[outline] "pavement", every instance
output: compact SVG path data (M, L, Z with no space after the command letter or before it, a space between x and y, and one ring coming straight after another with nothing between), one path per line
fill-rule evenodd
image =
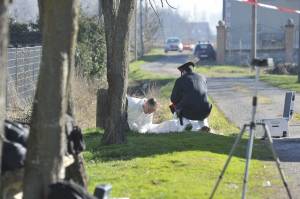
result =
M208 89L209 95L228 119L239 127L242 127L244 123L249 123L251 120L252 102L252 98L255 89L257 89L258 102L256 119L269 119L282 117L283 111L285 94L287 90L277 88L260 81L256 85L254 79L243 77L238 78L208 78ZM292 120L289 124L290 137L274 139L274 146L282 164L281 165L288 179L288 183L292 190L293 198L300 198L300 121ZM157 61L143 65L142 68L149 71L168 74L177 77L179 76L179 72L176 68L180 65L191 59L188 54L181 54L171 53ZM294 112L300 114L300 95L296 94L294 106ZM285 198L284 190L280 190L281 193L275 198ZM279 175L277 172L273 175Z

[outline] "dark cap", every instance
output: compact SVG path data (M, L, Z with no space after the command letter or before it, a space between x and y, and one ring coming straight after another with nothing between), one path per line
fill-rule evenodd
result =
M191 70L192 69L190 68L195 66L193 62L188 62L182 65L177 68L180 72Z

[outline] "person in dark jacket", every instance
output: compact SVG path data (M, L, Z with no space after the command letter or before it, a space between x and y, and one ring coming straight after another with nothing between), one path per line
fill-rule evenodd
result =
M172 105L177 115L181 121L181 124L184 125L187 123L191 123L193 129L197 128L197 129L206 131L210 131L207 120L207 118L211 112L212 106L208 101L207 90L207 83L206 78L202 75L197 74L192 71L192 67L194 67L194 62L188 62L177 68L181 72L181 76L176 81L174 87L172 91L171 98ZM195 126L195 122L191 122L189 121L198 121L198 125Z

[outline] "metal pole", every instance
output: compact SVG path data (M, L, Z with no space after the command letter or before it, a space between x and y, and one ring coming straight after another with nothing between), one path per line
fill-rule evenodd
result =
M226 0L223 0L223 4L222 13L222 18L225 23L225 18L226 14L225 11L226 13Z
M298 49L298 83L300 83L300 16L299 14L298 23L298 46L299 44Z
M232 157L233 157L233 152L234 154L235 150L239 143L246 129L246 127L249 125L244 125L242 129L239 134L238 134L232 147L227 160L225 164L217 181L209 198L209 199L213 199L219 185L221 181L222 180L226 170L230 162Z
M259 67L255 67L256 71L255 85L254 86L255 88L252 103L252 110L250 128L250 132L249 130L250 137L248 142L246 158L246 163L244 176L243 187L242 195L242 199L245 199L246 197L248 180L250 163L251 161L253 146L254 138L255 120L256 111L257 105L257 96L258 90L257 90L259 79Z
M255 4L253 5L252 6L252 39L251 43L252 41L251 52L251 59L252 61L255 57L256 59L257 47L257 5ZM258 0L255 0L255 2L258 2Z
M264 129L265 133L267 136L269 142L270 148L272 152L273 157L276 163L277 168L279 172L281 179L287 192L288 196L289 199L292 199L292 196L289 188L287 182L286 178L282 169L281 169L279 157L278 157L273 145L273 141L268 127L267 125L263 123L262 125Z

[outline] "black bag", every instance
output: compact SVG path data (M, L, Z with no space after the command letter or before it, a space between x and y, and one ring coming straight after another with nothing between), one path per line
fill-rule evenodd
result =
M23 125L9 120L5 120L4 127L5 125L5 138L10 141L18 143L24 146L25 147L27 146L27 142L29 135L29 129L24 127Z
M98 199L90 195L85 191L83 187L80 186L71 181L72 182L60 182L53 184L52 183L49 187L49 191L47 199Z
M3 144L2 163L2 172L10 171L24 167L25 160L26 156L26 151L27 151L25 147L18 143L11 142L6 140L4 140Z
M67 149L69 154L77 155L85 149L85 144L83 138L82 130L77 126L76 127L74 119L69 115L66 115L66 123L65 128L67 140Z
M85 148L85 144L84 142L81 128L80 128L77 126L73 126L73 128L71 132L69 133L67 138L68 142L68 153L71 154L76 155L83 151Z

